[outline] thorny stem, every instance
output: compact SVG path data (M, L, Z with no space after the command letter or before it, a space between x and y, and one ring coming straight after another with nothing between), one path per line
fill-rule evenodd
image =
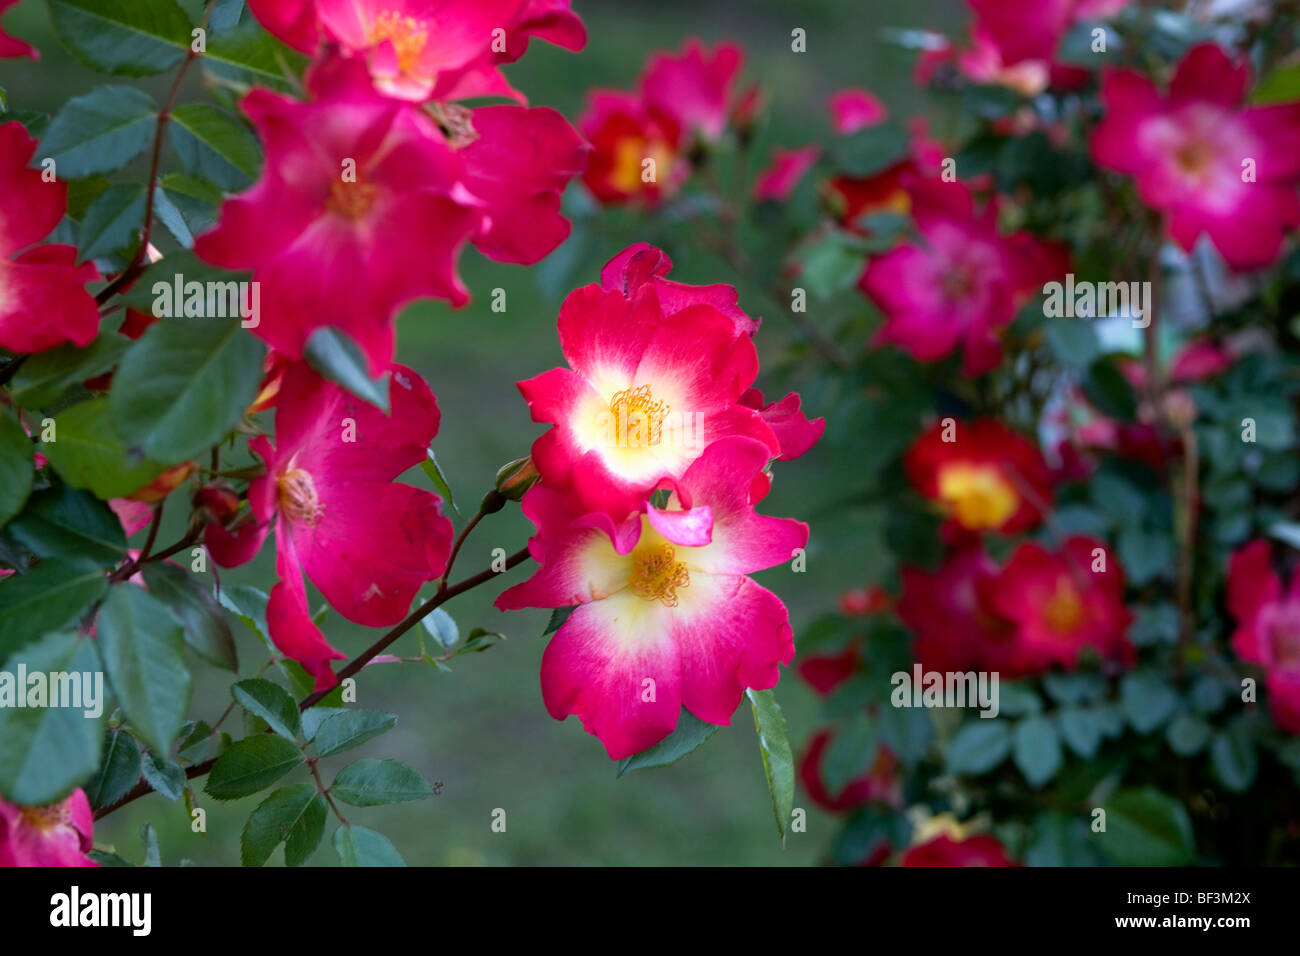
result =
M446 588L442 589L337 673L337 677L340 681L354 675L428 614L445 602L490 580L528 559L530 555L525 547L507 558L502 572L489 568ZM94 819L99 819L152 792L153 788L142 779L134 788L113 804L96 811ZM186 768L186 777L192 779L206 775L216 762L215 758ZM304 711L325 697L330 690L313 692L299 703L299 710Z

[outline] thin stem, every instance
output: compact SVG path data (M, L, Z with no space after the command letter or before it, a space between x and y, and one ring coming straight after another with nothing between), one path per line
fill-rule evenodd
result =
M307 762L320 794L325 797L327 803L341 825L347 826L348 822L340 812L332 798L328 789L324 785L318 769L318 758L308 758Z
M157 538L166 498L156 504L146 540L137 560L137 564L147 561Z
M162 153L164 134L185 76L193 62L201 55L191 46L179 69L156 121L152 150L140 247L130 264L107 286L96 295L97 304L102 305L137 279L148 267L148 251L153 228L156 192ZM214 0L210 0L205 6L199 28L205 30L209 19Z
M446 589L450 573L463 544L469 535L485 516L485 512L480 509L465 525L456 539L449 554L446 567L438 586L439 593Z
M420 620L443 603L490 580L528 559L529 550L525 548L508 557L501 572L489 568L445 589L441 590L340 671L337 676L340 681L357 673ZM134 788L113 804L96 811L94 819L99 819L152 792L154 788L142 779ZM193 779L206 775L216 763L214 758L186 768L186 778ZM310 694L299 703L300 712L309 708L331 692L327 690Z

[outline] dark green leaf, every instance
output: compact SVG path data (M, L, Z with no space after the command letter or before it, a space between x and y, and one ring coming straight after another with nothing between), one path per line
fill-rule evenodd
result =
M1245 793L1256 778L1257 760L1253 744L1244 734L1231 730L1215 734L1210 750L1211 763L1216 777L1224 787L1235 793Z
M54 28L61 42L89 67L105 72L135 76L149 75L167 70L178 64L191 44L191 25L189 19L173 0L47 0Z
M1202 719L1190 714L1181 714L1169 723L1166 733L1166 739L1173 751L1181 756L1191 756L1199 752L1205 745L1211 735L1211 726Z
M1181 803L1156 788L1120 790L1102 805L1106 812L1106 829L1098 835L1102 850L1111 861L1120 866L1177 866L1190 864L1194 857L1194 838L1190 818Z
M1014 743L1014 761L1029 784L1036 788L1041 787L1055 775L1061 766L1063 757L1055 726L1047 717L1033 716L1020 722L1016 728Z
M169 800L179 800L184 790L186 779L185 771L177 764L164 756L150 753L144 756L139 767L146 781L158 792Z
M146 186L139 184L113 184L91 203L81 223L79 238L79 260L97 259L133 247L139 240L146 204Z
M6 409L0 409L0 527L5 524L22 510L32 490L34 475L34 459L32 442L14 416Z
M660 742L645 750L621 760L617 773L618 777L633 770L667 766L673 764L699 747L718 730L720 726L702 721L683 708L676 728Z
M204 791L217 800L227 800L247 796L262 790L302 763L303 755L293 742L272 734L258 734L236 742L218 758L209 775Z
M97 633L108 678L128 720L155 752L167 753L184 719L190 696L191 678L181 656L182 639L181 628L166 606L141 588L126 583L113 587L99 615Z
M750 688L746 693L751 703L765 772L772 801L775 820L783 841L792 818L794 790L794 759L788 739L785 718L771 690L756 691Z
M101 567L112 567L126 557L126 540L120 521L107 505L92 495L61 483L36 493L21 516L8 529L15 540L41 558L63 558L84 563L92 562Z
M29 357L12 381L12 396L18 405L29 408L42 408L55 402L69 387L108 371L116 365L130 343L129 339L114 332L104 332L85 348L65 344Z
M2 663L15 651L45 634L76 621L88 605L99 598L108 587L106 577L100 569L81 561L50 559L41 562L29 571L0 580L0 657Z
M427 451L426 460L421 463L423 469L440 493L458 515L460 514L450 487L431 447Z
M149 457L166 462L182 461L221 441L256 397L265 347L236 321L208 318L199 320L165 319L154 324L126 353L110 392L110 404L118 430L129 443L140 446Z
M361 807L397 803L423 799L434 795L434 791L415 770L395 760L362 759L344 768L336 777L330 789L331 795L347 804Z
M231 688L232 696L245 710L264 720L274 732L289 740L295 740L302 727L296 702L282 687L266 679L255 678L236 683Z
M868 177L903 159L909 148L909 139L905 131L893 125L881 125L860 130L838 141L832 151L832 159L837 169L855 177Z
M319 328L310 336L303 354L311 367L322 376L338 384L356 396L388 413L389 409L389 389L387 372L379 378L372 379L369 374L365 356L355 342L345 333L331 327Z
M553 610L548 623L547 629L543 633L543 637L557 631L562 627L572 613L576 610L576 606L570 607L557 608Z
M1073 707L1062 709L1058 715L1061 735L1070 749L1084 759L1090 759L1096 755L1102 738L1104 720L1095 709Z
M141 751L133 735L121 730L114 730L107 734L99 770L94 779L85 789L92 808L98 810L113 804L133 788L141 778Z
M129 163L148 147L153 137L157 108L152 98L136 88L123 86L100 86L88 94L69 100L52 120L41 141L41 156L55 159L58 179L77 179L117 170Z
M29 674L28 686L12 688L18 693L29 693L33 690L29 675L58 673L78 676L80 699L70 697L72 688L59 680L59 702L77 705L53 707L55 688L45 687L45 706L0 707L0 794L8 801L22 805L38 806L56 802L92 776L99 766L104 724L104 691L102 679L94 687L93 676L103 671L93 640L67 631L50 634L5 660L5 673L12 680L21 666ZM92 709L86 692L93 696L97 688L99 695ZM28 704L36 703L28 696Z
M238 670L237 654L232 634L218 603L205 586L179 566L166 562L151 562L144 565L143 574L149 592L167 605L182 625L184 640L193 650L210 663L234 672Z
M1148 734L1167 721L1174 713L1178 704L1177 693L1161 677L1149 672L1136 672L1126 676L1121 683L1121 700L1125 715L1129 722L1139 734Z
M1007 722L996 718L977 718L968 721L961 726L949 744L946 757L948 772L961 774L980 775L992 770L1009 755L1012 745L1011 734Z
M312 784L296 784L279 789L267 797L251 814L241 834L241 861L244 866L262 866L278 845L286 841L286 863L291 866L301 865L315 849L322 835L326 811L325 802Z
M405 862L389 840L381 834L369 829L355 825L341 826L334 834L333 844L344 866L370 867L406 867Z
M395 715L365 709L359 710L346 710L328 717L321 723L314 737L318 756L324 757L359 746L365 742L390 730L396 723L397 719Z
M172 111L168 132L171 144L186 171L192 175L208 181L224 190L233 192L245 189L258 177L260 164L260 152L257 138L236 117L214 106L199 103L182 105Z
M124 497L148 484L168 467L147 458L138 450L128 448L115 432L107 396L77 404L59 413L55 420L55 440L42 443L41 450L68 484L93 491L101 499Z

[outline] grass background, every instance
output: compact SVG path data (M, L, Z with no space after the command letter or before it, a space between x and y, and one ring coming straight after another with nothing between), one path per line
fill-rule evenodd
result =
M704 746L673 768L639 772L619 780L601 745L574 720L555 722L543 709L537 677L548 611L501 614L490 606L500 588L484 587L447 605L464 633L476 626L502 631L509 643L457 661L450 675L423 665L382 665L360 675L357 704L400 714L396 731L325 764L325 778L356 756L390 756L406 761L443 788L439 797L413 805L350 811L349 819L387 834L411 864L745 864L796 865L817 862L836 823L797 794L795 805L809 807L808 831L779 842L748 707ZM686 37L739 41L747 50L746 81L760 81L769 99L769 121L754 152L761 163L770 145L794 146L829 138L826 98L837 89L861 85L875 90L898 116L920 109L907 55L879 41L881 28L926 26L956 33L967 17L957 0L792 2L781 0L663 0L615 3L573 0L590 33L587 50L575 55L536 41L509 76L535 105L550 105L576 121L589 88L632 88L649 52L678 48ZM459 312L437 303L414 304L399 320L399 357L429 379L445 416L435 447L463 511L471 512L500 463L524 454L538 433L512 383L562 362L554 327L560 298L573 285L596 281L601 264L622 246L593 238L581 251L569 286L554 289L555 266L531 269L492 263L468 249L461 268L475 301ZM847 526L825 511L852 470L854 449L872 442L869 434L841 436L779 470L766 513L802 517L813 524L807 573L796 575L786 566L758 575L788 603L796 630L830 607L839 591L868 582L877 529ZM96 842L140 860L139 827L149 821L158 828L164 863L237 864L240 829L256 799L221 805L199 793L209 818L207 835L192 834L184 807L152 795L97 825ZM61 102L109 79L82 67L58 47L42 0L24 0L5 18L5 28L41 49L41 62L0 61L0 80L14 109L56 111ZM739 276L718 261L674 245L675 279L738 284L746 310L766 316L758 341L764 364L758 386L778 392L772 372L795 341L794 329L756 295L766 278ZM520 548L532 526L513 508L483 522L458 561L456 579L487 566L493 547ZM817 700L789 671L777 690L797 750L817 726ZM228 675L197 665L192 716L213 720L228 704ZM330 614L324 629L335 645L353 655L377 636ZM254 565L222 576L223 583L251 583L268 590L274 574L270 546ZM257 639L235 623L244 677L265 659ZM807 53L791 53L790 34L796 26L807 30ZM493 314L489 306L493 288L506 289L507 311ZM337 863L328 841L332 821L313 864ZM495 808L507 810L507 832L490 831ZM170 80L156 76L138 83L159 95ZM175 507L160 541L167 542L183 517ZM636 219L623 216L624 230L638 238ZM418 468L404 480L429 486ZM524 579L527 566L511 572L506 584ZM393 650L415 653L410 635Z

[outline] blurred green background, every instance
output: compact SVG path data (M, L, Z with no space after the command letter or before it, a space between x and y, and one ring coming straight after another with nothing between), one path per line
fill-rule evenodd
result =
M349 819L387 834L411 864L791 865L817 863L837 823L796 794L796 805L809 809L807 831L779 843L748 706L742 706L732 724L675 767L639 772L618 779L598 740L585 734L576 718L556 723L544 711L537 678L548 611L502 614L490 606L500 587L483 587L446 606L465 633L477 625L506 634L509 642L453 662L454 674L439 673L425 664L377 665L359 676L357 704L399 714L398 728L350 756L396 756L443 786L440 796L422 803L349 812ZM587 50L575 55L538 41L508 73L533 104L554 106L575 122L591 87L632 88L649 52L679 48L685 37L738 41L747 49L746 82L759 81L769 102L768 119L755 145L751 173L764 163L770 146L797 146L830 138L826 98L839 88L864 85L879 94L896 117L916 113L923 105L911 82L909 54L880 41L881 29L929 27L956 34L967 20L958 0L851 0L797 3L781 0L656 0L652 2L573 0L590 33ZM597 280L600 266L631 239L663 240L661 233L622 215L616 227L531 269L493 263L467 248L461 268L475 301L460 312L435 303L416 304L399 319L399 357L429 379L445 416L435 448L463 512L470 514L500 464L525 453L539 432L512 383L563 362L554 330L559 301L571 287ZM854 487L854 455L871 444L871 434L839 435L832 420L824 443L799 461L781 464L765 512L808 520L813 529L805 574L778 567L757 577L786 601L796 630L832 606L839 592L871 580L880 530L868 520L857 527L836 514L833 505ZM192 834L184 807L153 795L105 819L96 828L96 841L138 862L140 824L157 826L164 863L238 864L239 831L256 798L221 806L199 792L199 804L208 810L208 834ZM104 82L133 82L96 74L75 61L56 43L43 0L24 0L4 18L5 28L41 49L41 61L0 61L0 86L7 87L11 109L54 112L64 100ZM741 276L714 258L672 241L676 280L739 285L742 307L766 319L757 339L764 366L757 384L773 399L791 387L808 390L810 417L821 413L806 362L794 375L781 374L785 358L798 348L796 330L760 293L771 277ZM523 545L532 527L514 507L485 521L465 548L454 579L487 567L493 547L512 552ZM797 752L817 726L817 698L788 671L777 689ZM195 662L196 686L191 715L212 721L228 704L229 676ZM334 644L353 655L378 635L330 615L324 628ZM223 584L250 583L268 590L274 575L270 546L253 565L222 576ZM235 621L243 676L250 676L266 657L257 639ZM173 508L160 541L181 533L182 508ZM791 53L790 35L795 26L807 30L807 53ZM332 866L337 860L326 839L311 863ZM507 290L506 312L489 310L494 288ZM159 96L170 81L165 75L138 82ZM495 808L507 810L507 832L490 831ZM393 651L415 654L414 635L407 635ZM349 760L345 754L323 769L326 778ZM510 572L504 584L524 579L528 566ZM204 96L196 78L183 100ZM404 480L430 487L418 468Z

